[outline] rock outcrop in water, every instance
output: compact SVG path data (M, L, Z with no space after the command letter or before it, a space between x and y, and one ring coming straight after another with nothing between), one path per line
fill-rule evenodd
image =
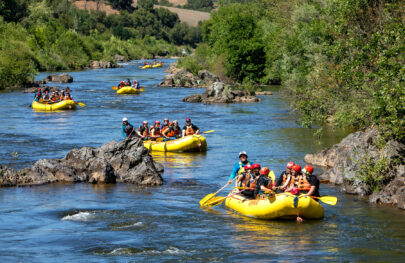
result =
M54 74L47 76L45 79L46 82L51 82L68 83L72 83L73 81L73 77L68 74L64 73L63 73L59 75Z
M261 102L260 98L256 97L254 93L253 94L249 93L251 92L234 89L232 86L224 84L223 82L216 82L210 86L206 88L205 92L202 94L193 94L184 98L183 100L184 102L197 103L201 102L205 104L224 103L242 103Z
M149 150L143 146L142 140L136 138L119 142L113 141L105 144L98 148L86 147L71 150L63 159L42 159L38 161L31 167L16 171L8 167L0 166L0 186L6 187L15 186L39 185L59 182L72 183L80 182L99 183L111 183L122 182L145 186L161 185L163 183L162 174L164 169L162 165L155 162L149 154Z
M220 81L218 77L210 72L206 70L202 70L198 71L197 77L190 72L183 68L177 68L174 62L169 68L164 71L169 74L165 76L163 81L158 85L164 87L175 87L198 88L204 88L209 86L216 82Z
M383 146L377 147L380 135L376 129L371 128L364 131L360 131L350 134L339 143L331 148L322 150L314 154L307 154L303 160L308 163L323 167L325 170L321 177L323 179L328 179L331 183L339 186L344 192L368 197L369 202L373 203L390 204L397 206L398 208L405 209L405 168L404 161L405 145L399 142L393 140L389 141ZM367 169L377 178L381 175L379 182L379 190L375 191L359 177L359 171ZM388 164L386 169L379 174L372 173L384 162Z
M92 69L99 69L116 68L117 66L117 65L111 62L107 61L99 60L101 61L91 61L89 65L89 68Z

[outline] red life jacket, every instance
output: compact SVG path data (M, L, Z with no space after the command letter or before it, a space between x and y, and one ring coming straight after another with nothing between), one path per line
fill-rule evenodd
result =
M152 135L152 130L154 130L154 137L160 137L161 135L161 129L158 127L153 126L151 129L151 133Z

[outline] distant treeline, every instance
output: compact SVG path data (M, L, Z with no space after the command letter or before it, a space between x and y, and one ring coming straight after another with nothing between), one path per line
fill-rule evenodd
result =
M258 0L246 1L222 0L218 11L212 13L210 20L203 24L203 43L198 46L193 57L187 57L181 61L181 65L193 72L206 68L223 77L246 83L281 84L284 91L288 92L294 107L300 111L302 123L307 126L314 124L329 123L336 126L344 126L359 129L373 125L378 125L387 137L405 140L405 27L404 23L405 11L405 1L359 0Z
M155 56L178 55L182 52L178 45L185 45L192 46L201 41L201 27L192 27L180 22L178 16L163 8L153 9L149 0L139 0L140 6L130 12L123 10L118 15L112 14L107 16L104 12L79 10L69 0L9 0L0 2L0 90L6 87L22 85L29 82L38 71L49 70L81 69L87 66L90 60L101 60L112 61L114 55L119 54L129 59L142 58L151 58Z

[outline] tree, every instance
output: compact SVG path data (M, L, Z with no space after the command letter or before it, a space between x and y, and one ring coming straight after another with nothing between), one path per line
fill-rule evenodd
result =
M131 12L135 9L132 6L132 4L133 0L110 0L110 2L114 8L121 10L126 10L130 12Z
M1 0L0 3L0 16L3 16L4 20L8 22L16 22L20 20L22 18L28 15L27 6L27 2L24 0Z

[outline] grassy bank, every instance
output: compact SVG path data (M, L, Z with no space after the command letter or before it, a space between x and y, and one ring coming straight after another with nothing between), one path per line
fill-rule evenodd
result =
M374 125L378 126L387 138L392 138L403 141L405 137L405 71L403 66L405 62L405 3L400 1L332 0L308 0L292 1L256 0L246 4L229 0L219 8L203 26L203 43L198 46L193 57L184 58L179 64L194 73L201 69L208 69L219 76L243 83L282 84L282 90L292 98L292 104L301 114L302 125L309 126L315 123L329 123L336 126L360 129Z
M7 87L23 85L30 82L38 71L73 70L82 69L89 65L90 60L113 61L115 55L123 55L126 59L149 58L160 56L179 56L183 47L195 45L201 38L201 29L187 26L179 21L178 16L164 9L155 9L149 5L145 4L132 11L121 10L120 14L107 15L100 11L93 11L79 10L67 0L58 1L54 0L11 0L0 3L0 90Z

